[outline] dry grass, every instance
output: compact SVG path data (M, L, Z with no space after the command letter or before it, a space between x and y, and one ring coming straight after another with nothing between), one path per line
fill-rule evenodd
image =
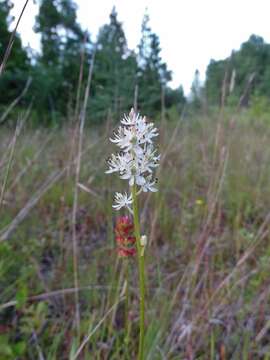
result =
M269 315L269 272L270 168L269 125L259 120L252 124L247 114L240 114L233 120L227 113L221 117L213 115L208 117L200 116L167 124L160 136L160 150L163 156L159 177L159 193L143 198L140 204L144 232L149 234L150 245L147 251L147 320L146 349L147 359L268 359L270 355ZM0 285L1 298L0 311L0 359L73 359L77 358L86 359L134 359L136 354L138 326L138 299L136 265L132 263L131 280L131 309L130 314L131 334L129 348L124 343L124 319L122 298L124 279L124 267L114 251L113 224L116 213L111 210L112 193L125 183L104 175L106 157L111 153L107 133L111 131L108 124L101 128L86 129L82 142L81 163L76 211L76 228L78 288L74 288L72 233L74 182L78 160L72 145L76 130L69 128L55 131L42 129L35 131L23 128L14 145L14 134L7 130L0 133L0 180L5 186L0 216ZM80 303L80 340L76 336L74 294L78 291Z

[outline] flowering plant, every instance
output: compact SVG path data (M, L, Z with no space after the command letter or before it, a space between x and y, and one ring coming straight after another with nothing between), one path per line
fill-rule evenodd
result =
M147 236L140 236L140 228L138 204L138 195L142 192L156 192L157 190L155 186L157 181L154 177L154 170L159 164L160 157L153 145L153 140L159 133L152 122L147 122L145 117L140 116L132 108L130 113L121 120L121 124L118 129L114 134L114 138L109 139L121 149L117 154L112 154L108 161L109 168L105 173L119 173L121 179L128 180L129 187L131 188L130 195L126 192L122 193L116 192L113 206L117 211L125 207L133 215L135 240L137 250L139 274L140 302L140 329L138 359L143 360L144 356L144 331L145 301L145 270L144 259L145 249L147 242ZM134 236L126 235L131 229L128 223L128 217L123 217L116 229L116 238L118 245L118 254L122 257L128 257L135 254L135 250L133 246ZM123 237L123 231L127 233Z
M121 124L111 141L117 145L121 149L119 153L113 154L108 161L109 168L106 172L107 174L117 172L120 174L120 178L128 180L130 186L136 185L138 188L137 195L142 192L156 192L157 190L155 186L157 179L155 179L153 169L159 165L160 156L154 148L152 139L158 135L158 132L153 123L148 123L145 117L141 117L132 108L128 116L126 116L121 120ZM115 195L115 203L113 206L116 210L120 210L122 207L126 207L132 214L132 195L117 192Z

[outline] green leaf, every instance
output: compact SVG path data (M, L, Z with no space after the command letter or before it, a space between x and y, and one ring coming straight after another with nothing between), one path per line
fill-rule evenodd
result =
M23 307L26 304L28 295L28 290L25 284L23 284L17 292L16 295L16 302L17 300L16 308L19 309Z

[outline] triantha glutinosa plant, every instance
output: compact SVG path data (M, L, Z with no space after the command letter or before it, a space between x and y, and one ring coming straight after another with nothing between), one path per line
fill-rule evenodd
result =
M147 239L145 235L141 236L138 205L138 195L143 192L156 192L157 190L155 186L157 181L154 175L155 168L158 167L160 158L153 144L153 139L158 135L158 131L152 122L148 122L145 117L141 116L132 109L130 113L121 120L121 124L118 129L114 134L114 138L109 139L121 149L117 154L112 154L108 161L109 169L105 173L119 173L120 178L128 181L129 189L122 193L118 192L115 195L115 202L112 207L118 210L125 207L133 216L135 238L137 252L139 272L140 306L140 330L138 360L144 359L144 338L145 296L145 273L144 256ZM118 245L118 254L123 257L133 256L135 252L132 246L132 236L120 239L118 235L117 241ZM124 221L125 225L129 222L127 217Z

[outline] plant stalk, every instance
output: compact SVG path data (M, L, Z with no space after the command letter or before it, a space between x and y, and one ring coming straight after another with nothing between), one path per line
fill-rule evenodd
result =
M125 340L126 348L128 348L129 344L129 331L130 327L129 314L129 263L128 259L125 259L125 300Z
M145 323L144 325L145 317L145 265L143 247L141 246L140 239L141 239L140 230L139 216L138 205L137 192L136 185L133 185L132 189L133 209L134 227L136 240L137 250L138 261L139 275L139 279L140 301L140 320L139 324L140 326L139 345L138 360L144 360L144 341Z

